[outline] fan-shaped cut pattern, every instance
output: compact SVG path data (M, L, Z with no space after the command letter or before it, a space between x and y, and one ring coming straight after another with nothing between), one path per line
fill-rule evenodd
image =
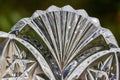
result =
M22 80L74 80L78 79L83 80L93 80L100 79L104 80L111 79L115 79L119 80L119 63L118 59L120 50L119 49L116 41L113 35L108 29L102 28L100 24L98 19L96 18L89 17L85 10L81 9L79 10L75 10L71 7L70 6L66 6L61 8L59 8L55 6L50 6L46 11L38 10L31 16L33 17L21 19L18 23L15 24L9 33L1 32L0 33L1 40L1 45L4 45L4 48L1 48L0 69L1 74L0 75L0 79L3 80L17 80L15 79ZM2 38L6 38L3 41Z

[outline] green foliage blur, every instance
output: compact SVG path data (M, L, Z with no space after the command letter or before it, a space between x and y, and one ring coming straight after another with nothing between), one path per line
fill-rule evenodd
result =
M20 20L22 18L26 17L30 17L33 13L34 11L39 10L44 10L48 8L48 7L52 5L57 5L55 6L61 7L67 5L71 5L73 8L78 9L85 9L89 15L90 16L99 18L100 22L101 22L101 26L106 27L104 28L108 28L112 31L116 38L120 46L120 0L0 0L0 31L4 31L8 32L14 24Z

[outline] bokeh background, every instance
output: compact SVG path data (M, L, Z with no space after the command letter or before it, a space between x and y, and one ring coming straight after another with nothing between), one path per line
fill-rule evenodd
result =
M78 9L85 9L89 15L90 16L99 18L100 21L102 26L106 28L108 28L112 31L116 38L119 44L120 47L120 0L0 0L0 31L4 31L8 32L12 26L22 18L26 17L30 17L36 9L37 10L44 10L48 8L48 7L52 5L57 5L55 6L61 7L67 5L71 5L73 8Z

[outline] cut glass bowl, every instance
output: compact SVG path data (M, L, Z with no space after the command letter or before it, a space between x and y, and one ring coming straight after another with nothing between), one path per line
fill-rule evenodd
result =
M98 19L97 18L89 17L85 10L81 9L77 10L75 10L70 6L65 6L61 8L59 8L55 6L51 6L46 10L45 11L39 10L35 11L35 13L31 16L33 17L21 19L18 23L16 23L13 27L8 33L0 31L0 80L119 80L120 71L119 70L119 65L120 61L119 60L120 50L116 41L111 31L102 27L101 26Z

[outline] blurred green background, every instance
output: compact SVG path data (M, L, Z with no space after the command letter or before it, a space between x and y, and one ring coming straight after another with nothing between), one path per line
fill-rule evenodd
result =
M99 18L100 21L102 26L106 28L108 28L112 31L116 38L120 46L120 0L0 0L0 31L6 31L8 32L12 26L22 18L26 17L30 17L36 9L37 10L44 10L48 8L48 7L52 5L57 5L55 6L61 7L67 5L71 5L73 8L78 9L85 9L89 15L90 16L96 17Z

